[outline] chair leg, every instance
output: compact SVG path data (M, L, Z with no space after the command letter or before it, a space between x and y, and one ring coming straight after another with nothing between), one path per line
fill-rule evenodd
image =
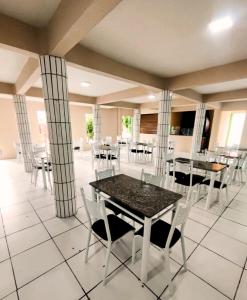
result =
M107 252L106 255L105 270L104 275L103 284L105 287L106 281L106 280L108 269L110 256L111 250L111 242L108 242Z
M136 241L135 241L137 237L137 236L134 235L133 237L132 246L132 264L136 263L135 262L136 252Z
M53 187L52 186L51 177L49 169L48 168L47 173L48 179L51 191L52 192Z
M85 263L87 263L88 259L89 246L91 238L92 229L90 229L89 232L88 237L86 250L85 257Z
M181 244L183 259L184 263L183 265L185 270L187 271L187 265L186 258L185 243L183 233L181 236Z
M171 285L172 281L172 275L170 267L169 254L170 253L166 253L165 256L165 265L166 271L168 276L167 285L168 288L170 293L172 294L173 292L172 283Z
M37 184L38 174L38 169L35 169L34 180L35 188Z

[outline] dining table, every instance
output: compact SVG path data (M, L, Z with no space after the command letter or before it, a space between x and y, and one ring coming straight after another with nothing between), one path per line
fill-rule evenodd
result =
M141 271L141 280L143 283L147 281L148 273L148 266L149 252L151 228L152 224L159 218L169 211L175 208L179 200L183 197L182 195L148 183L126 175L124 174L120 174L97 181L90 182L93 198L96 202L97 196L95 195L100 194L100 198L111 203L128 215L132 217L144 226L144 232L142 246Z
M206 200L205 209L209 209L210 206L212 202L212 195L214 187L214 183L216 179L217 175L222 175L223 171L227 168L227 164L222 163L205 161L197 160L181 157L178 157L174 160L180 163L189 164L190 164L192 160L193 164L193 168L208 172L210 175L210 182ZM171 160L167 160L168 166L168 173L169 175L170 168L170 164L174 161L170 159Z

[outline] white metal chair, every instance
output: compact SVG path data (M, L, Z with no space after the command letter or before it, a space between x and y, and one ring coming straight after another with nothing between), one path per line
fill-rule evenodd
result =
M141 181L143 181L149 184L152 184L160 187L164 187L165 177L163 176L154 175L150 173L144 171L144 169L142 169L141 174Z
M235 159L233 162L228 168L223 175L223 176L222 180L215 180L214 183L214 188L218 190L220 196L223 190L225 190L226 195L225 200L225 204L222 200L221 202L222 206L224 206L229 202L228 195L228 187L232 182L237 162ZM205 180L200 184L209 186L210 184L210 179L206 179L208 180Z
M96 180L99 180L114 176L116 175L114 166L113 165L111 169L106 169L101 171L95 170L95 176ZM109 202L105 202L105 206L106 208L111 210L113 213L117 215L122 213L122 211L118 208Z
M113 162L117 163L116 164L117 169L120 170L120 146L117 144L111 146L111 150L110 151L106 157L107 160L110 161L111 166L113 166Z
M34 153L32 152L28 154L30 158L32 163L31 182L32 183L34 178L34 184L36 188L37 183L38 175L41 170L42 173L44 169L45 174L44 175L45 177L47 173L48 180L50 187L51 192L53 188L52 185L51 175L50 172L52 172L51 160L49 156L47 156L45 161L43 162L44 164L43 166L40 158L36 157Z
M105 207L105 200L100 200L99 202L93 201L86 199L83 188L81 188L81 193L85 208L89 224L89 231L85 256L85 263L88 259L89 246L92 232L94 232L98 238L103 239L107 244L107 249L105 266L105 270L103 279L103 283L105 286L108 269L110 256L112 244L116 242L131 231L134 236L134 228L129 224L115 215L113 214L107 215Z
M169 289L170 287L172 276L170 266L170 260L169 253L170 255L170 250L179 240L181 241L182 253L184 263L183 265L185 270L187 270L186 255L184 237L184 230L191 206L191 201L187 200L186 203L179 203L176 209L176 211L171 225L161 219L159 219L151 225L150 243L156 248L163 251L165 259L165 266L168 273L168 281L167 283ZM141 227L135 234L132 246L132 262L134 265L135 261L136 250L135 241L137 237L143 237L144 233L144 227ZM180 226L180 230L176 227Z

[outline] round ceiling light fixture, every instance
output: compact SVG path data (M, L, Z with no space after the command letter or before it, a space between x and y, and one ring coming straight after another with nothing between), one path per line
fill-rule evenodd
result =
M84 81L79 84L83 87L87 87L91 86L92 83L88 81Z
M231 17L230 16L226 16L226 17L221 18L211 22L211 23L208 24L209 28L212 33L216 33L229 29L233 26L233 21Z

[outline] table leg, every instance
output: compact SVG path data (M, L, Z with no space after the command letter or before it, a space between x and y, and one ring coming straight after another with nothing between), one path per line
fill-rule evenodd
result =
M150 242L151 226L151 219L146 217L145 216L144 223L144 232L142 249L142 253L141 272L141 280L144 284L147 280L148 267L149 251Z
M44 158L41 158L42 170L43 181L44 189L47 189L46 174L45 175L46 170L45 172L45 167Z
M92 195L92 199L93 201L97 201L97 198L95 188L91 186Z
M216 172L211 172L210 179L210 183L208 191L208 195L207 196L205 209L209 209L212 199L211 200L214 187L214 184L216 176Z

